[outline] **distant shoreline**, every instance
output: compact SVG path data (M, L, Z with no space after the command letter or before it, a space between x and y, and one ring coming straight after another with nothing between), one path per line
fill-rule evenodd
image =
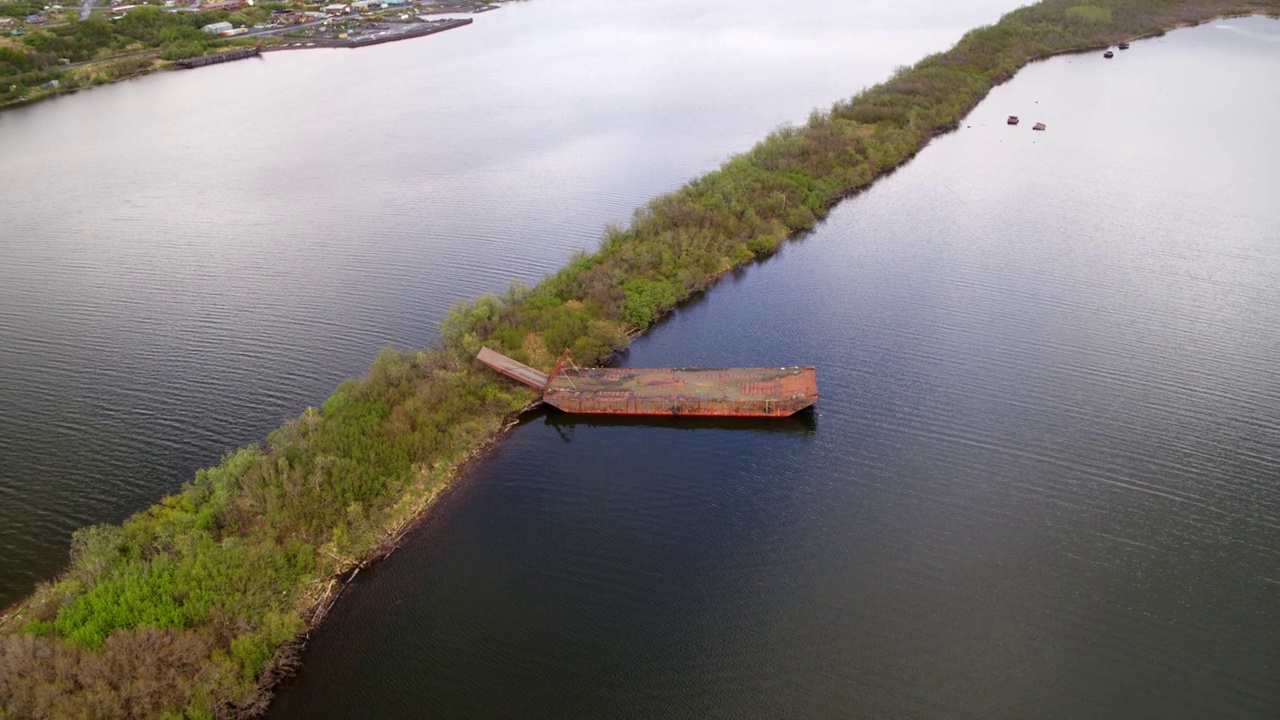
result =
M381 19L395 12L384 10L367 14L334 16L338 19L358 19L371 25L379 32L347 37L345 33L335 33L336 37L295 37L284 34L318 26L320 21L237 36L231 43L204 54L186 60L223 55L248 47L256 40L262 53L284 50L338 48L356 48L396 41L414 39L467 26L475 21L471 18L452 18L444 20L397 22ZM53 87L41 87L24 96L0 101L0 110L30 105L51 98L72 94L78 91L171 70L194 69L181 66L182 60L161 59L159 47L110 57L74 63L58 68L58 75L52 79ZM480 1L440 10L406 5L403 10L416 16L464 13L474 15L498 9L500 5ZM100 67L111 78L73 84L67 73L79 70L91 72ZM497 4L505 0L492 0Z

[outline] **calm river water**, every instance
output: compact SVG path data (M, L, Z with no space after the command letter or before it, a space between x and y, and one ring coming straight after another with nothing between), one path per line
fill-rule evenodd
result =
M362 373L380 346L422 347L437 337L436 322L452 301L502 289L512 277L533 281L561 265L576 248L594 248L605 223L627 221L633 208L743 151L773 128L888 76L894 67L951 45L968 28L997 19L1015 0L802 2L638 0L536 0L478 16L472 26L423 39L351 50L288 52L188 73L167 73L0 113L0 475L0 606L9 604L64 566L71 531L87 524L118 521L172 491L229 449L256 441L309 404L319 404L342 378Z
M521 426L445 500L396 555L357 582L309 646L303 671L272 708L277 717L936 717L1273 717L1280 713L1280 148L1280 23L1255 19L1222 22L1139 43L1109 62L1094 54L1038 63L992 94L964 125L772 259L729 278L632 347L627 364L817 364L823 400L813 417L778 424L595 424L542 414ZM649 197L714 165L785 120L793 121L992 20L1014 3L628 2L540 0L484 15L463 31L357 51L284 53L196 73L164 75L0 114L0 399L0 598L13 599L61 566L72 527L121 517L172 488L228 447L253 440L363 367L380 343L425 344L450 300L542 275Z
M815 364L823 399L809 422L730 426L694 422L601 424L542 414L516 430L389 561L358 581L310 645L302 673L275 703L276 717L688 717L1273 718L1280 714L1280 140L1280 23L1257 19L1218 23L1139 43L1110 62L1095 53L1036 64L991 95L961 127L868 192L841 205L818 230L772 259L725 281L633 346L625 362L637 365Z

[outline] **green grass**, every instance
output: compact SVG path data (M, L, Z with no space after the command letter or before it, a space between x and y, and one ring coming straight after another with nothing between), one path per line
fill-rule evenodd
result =
M482 342L545 370L565 346L580 360L607 355L728 269L775 251L787 238L814 225L834 204L910 158L933 137L954 127L992 87L1036 57L1112 43L1227 14L1280 11L1280 0L1094 0L1090 3L1045 0L969 33L950 51L932 56L798 126L780 129L718 169L640 207L628 227L607 229L596 253L580 255L532 289L515 283L504 294L456 304L442 321L442 347L416 352L382 351L362 379L344 381L319 408L309 408L255 446L231 452L215 467L199 471L183 490L117 525L77 531L68 570L10 611L0 632L0 717L126 716L251 714L264 708L267 687L294 663L289 642L309 621L335 576L359 566L392 532L410 522L461 463L496 435L506 417L533 399L533 393L478 366L471 358Z

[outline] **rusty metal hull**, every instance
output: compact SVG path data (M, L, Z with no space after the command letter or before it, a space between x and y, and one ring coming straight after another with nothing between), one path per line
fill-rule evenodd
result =
M684 369L674 368L595 368L558 374L544 392L544 402L567 412L593 414L720 416L759 417L790 415L817 403L816 370L812 367L791 366L779 368Z
M563 357L549 376L484 347L477 357L482 363L513 379L542 390L544 402L565 412L588 414L748 417L788 416L815 404L818 399L815 368L803 366L711 369L689 368L565 368Z

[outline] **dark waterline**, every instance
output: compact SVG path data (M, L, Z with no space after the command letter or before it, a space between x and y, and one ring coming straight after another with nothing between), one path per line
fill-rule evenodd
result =
M771 129L887 76L893 67L946 47L972 26L993 20L1016 4L1008 0L902 2L790 3L741 2L539 0L480 15L474 25L442 35L361 49L293 52L188 72L164 73L0 113L0 392L0 606L15 600L65 565L70 532L83 525L119 520L173 490L229 449L252 442L328 394L342 378L361 373L384 343L419 348L436 338L436 322L452 301L502 289L512 277L533 281L560 266L574 249L593 248L605 223L626 221L633 208L747 148Z
M544 414L524 424L446 498L396 554L353 586L310 644L300 678L288 684L272 711L276 717L1275 717L1280 714L1280 247L1280 84L1280 27L1272 20L1223 21L1143 42L1108 62L1095 53L1038 63L995 91L964 124L872 190L841 205L818 230L761 265L733 275L635 344L624 362L639 365L815 363L823 396L812 422L768 430L675 423L597 423ZM1003 125L1008 113L1048 124L1045 134Z

